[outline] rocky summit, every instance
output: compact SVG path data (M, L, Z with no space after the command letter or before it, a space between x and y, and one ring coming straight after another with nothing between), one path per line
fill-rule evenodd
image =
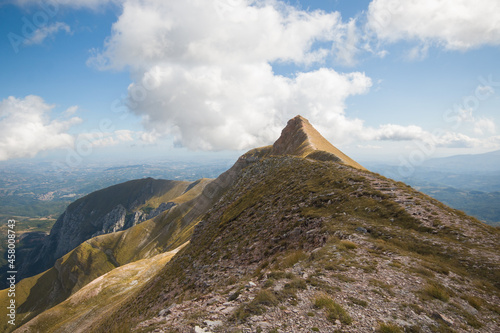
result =
M157 216L129 228L88 239L61 258L47 271L18 283L18 288L26 292L24 303L19 309L18 332L326 332L500 332L500 231L441 203L403 184L370 172L341 152L320 135L305 118L298 116L291 119L274 145L254 149L240 157L233 167L214 180L203 180L188 186L176 197L169 200L173 205ZM7 297L5 290L0 292L0 302L3 307ZM66 293L54 298L61 289ZM2 323L6 331L14 330Z

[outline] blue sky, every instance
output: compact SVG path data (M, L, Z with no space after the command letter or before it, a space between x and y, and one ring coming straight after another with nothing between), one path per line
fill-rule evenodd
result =
M287 120L298 114L304 115L331 142L357 160L418 164L427 158L466 153L479 153L500 149L500 65L500 4L495 0L484 0L479 4L464 0L420 1L274 1L214 0L210 1L110 0L12 0L0 6L0 161L45 158L70 168L90 160L104 159L113 160L202 155L235 156L250 148L270 144L278 137Z

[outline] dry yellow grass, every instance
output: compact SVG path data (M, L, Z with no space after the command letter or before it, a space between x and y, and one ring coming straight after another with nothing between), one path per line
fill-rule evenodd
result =
M135 295L137 291L171 260L174 255L187 244L187 242L174 250L157 255L151 258L140 260L117 268L97 278L78 291L65 301L39 315L20 328L17 332L31 332L35 331L52 332L86 332L88 328L95 320L105 316Z
M316 159L320 156L313 155L326 155L317 153L321 152L325 152L332 155L327 158L324 156L319 157L324 159L335 160L346 165L362 170L366 169L346 155L328 141L312 126L308 120L299 115L289 121L287 125L283 130L279 139L274 144L270 154L273 155L291 155L303 157L310 157Z

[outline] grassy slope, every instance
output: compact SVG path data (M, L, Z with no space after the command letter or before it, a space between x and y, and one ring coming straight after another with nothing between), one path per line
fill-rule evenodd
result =
M181 193L180 202L184 201L186 197L194 197L191 201L185 202L156 218L142 223L124 231L103 235L88 240L58 260L54 267L36 276L22 280L18 284L21 294L16 297L18 309L17 323L24 322L39 313L61 302L71 295L96 278L117 267L141 259L151 257L165 251L172 250L189 240L193 227L198 221L194 209L199 201L196 198L211 180L205 179L200 181L186 193ZM8 300L5 289L0 294L0 306L7 304ZM6 318L0 318L0 329L8 329Z
M371 173L346 167L330 162L317 162L299 158L281 157L265 159L243 170L237 182L204 218L204 222L198 226L189 245L178 255L128 303L103 320L96 322L92 328L93 332L119 332L125 327L133 327L142 321L155 317L159 310L173 303L191 302L226 293L228 289L243 285L253 277L280 276L276 270L287 269L304 257L310 260L304 268L315 269L318 276L326 275L325 265L331 265L334 270L344 267L362 269L362 276L376 273L379 265L386 267L394 259L385 257L391 255L433 270L426 278L431 286L447 283L457 289L453 297L467 297L466 292L482 298L489 307L478 314L481 318L498 317L498 307L495 303L500 293L499 246L500 232L405 186ZM414 203L409 209L373 186L384 181ZM330 292L338 287L310 279L297 284L309 291ZM255 303L242 304L235 317L224 318L230 328L246 319L245 310L253 314ZM342 240L350 237L357 239L366 258L360 262L341 250L358 247ZM465 321L463 312L432 303L442 313ZM418 278L418 273L406 268L396 271L406 280ZM411 295L419 295L419 291L402 289L399 307ZM278 292L271 304L295 305ZM429 212L423 217L410 212L417 204ZM371 279L378 288L393 288L381 282ZM360 236L357 227L366 227L369 232ZM311 253L314 248L323 248L316 256ZM402 313L395 304L395 317ZM369 288L364 287L355 292L361 293ZM378 298L379 294L370 294L370 298ZM161 325L150 319L150 325ZM304 253L295 259L294 253ZM274 312L284 311L274 307ZM457 276L450 280L447 276Z
M190 239L195 226L203 216L223 194L226 190L232 186L236 177L242 169L255 161L252 154L245 154L230 169L219 176L216 180L202 179L192 184L184 194L172 201L180 203L179 204L156 218L142 223L125 231L99 236L87 241L99 254L105 253L108 259L108 264L121 265L141 259L148 258L165 251L170 251L180 246ZM24 323L36 314L54 305L54 301L49 303L51 292L55 291L58 283L57 273L53 268L35 277L46 285L41 290L37 288L32 293L42 293L38 297L43 303L24 305L32 310L35 305L37 310L28 315L21 313L19 323ZM0 294L0 307L7 303L6 295ZM38 282L31 279L24 279L21 283L33 285ZM85 285L88 281L74 283L80 286ZM6 329L6 323L0 322L2 328ZM73 289L68 294L74 293L78 289ZM99 264L98 271L105 265ZM95 270L91 267L89 274Z
M151 258L137 261L120 267L111 271L88 284L63 302L39 315L21 328L18 332L31 332L35 331L44 332L88 332L88 326L98 318L104 318L117 307L129 301L135 291L139 289L157 273L185 244L177 249L159 254Z

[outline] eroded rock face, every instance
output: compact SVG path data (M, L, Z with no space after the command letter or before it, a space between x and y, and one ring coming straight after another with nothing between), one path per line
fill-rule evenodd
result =
M174 202L168 202L166 203L162 203L154 210L150 212L147 218L147 219L151 219L159 215L165 211L170 209L171 208L176 205Z
M348 165L357 169L365 170L366 169L346 155L327 140L312 126L308 120L299 115L288 121L287 125L282 131L281 135L273 145L270 154L275 156L286 155L293 155L323 161L332 161Z
M174 203L164 203L154 209L149 215L139 208L149 199L156 195L160 195L174 186L172 182L168 181L149 178L124 183L92 193L72 203L58 219L54 225L50 233L23 263L19 270L21 278L31 276L50 268L56 260L90 238L104 234L125 230L158 215L172 207ZM186 182L185 188L190 184Z

